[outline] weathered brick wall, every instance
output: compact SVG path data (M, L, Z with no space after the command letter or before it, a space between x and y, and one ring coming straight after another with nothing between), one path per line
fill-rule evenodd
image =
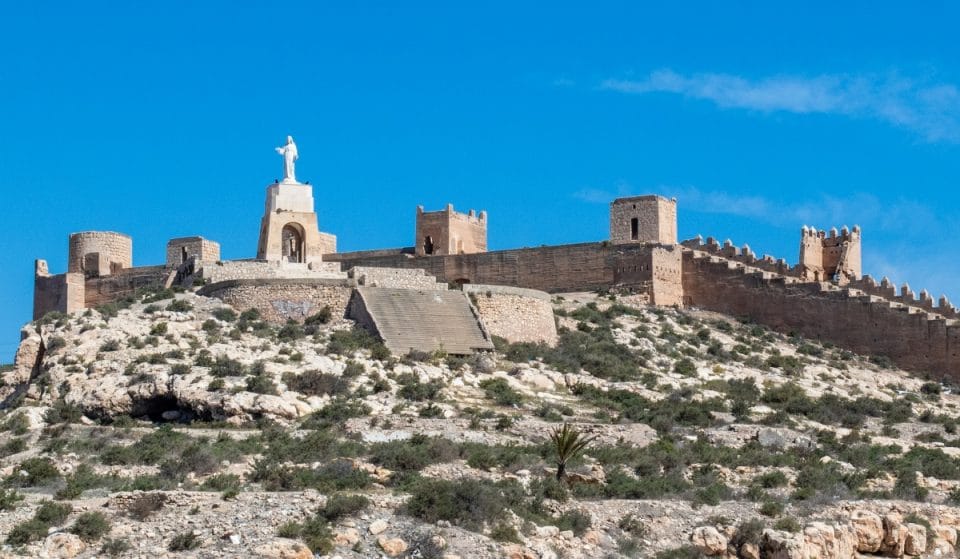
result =
M68 272L81 273L85 271L85 256L92 253L98 253L99 257L97 266L99 274L104 275L111 273L111 268L132 268L132 238L126 235L114 232L89 231L71 234L69 240Z
M651 252L652 284L650 290L652 302L657 305L666 306L683 306L682 272L682 251L677 246L665 246L663 247L652 247Z
M557 332L550 297L547 293L535 290L491 285L469 284L463 287L477 310L480 318L490 335L502 337L511 342L541 342L554 346L557 341Z
M264 279L260 280L232 280L209 285L202 288L198 294L219 299L241 311L253 308L257 309L265 320L278 324L286 323L290 319L301 322L306 318L317 313L325 306L330 308L333 320L342 320L346 315L346 311L353 288L353 283L345 280L305 279Z
M783 332L795 332L809 338L825 340L857 353L887 356L904 369L960 380L960 326L957 322L910 307L867 295L858 296L855 291L821 283L804 283L794 279L763 272L749 273L744 266L723 259L697 256L692 251L684 254L683 269L684 298L687 305L750 319Z

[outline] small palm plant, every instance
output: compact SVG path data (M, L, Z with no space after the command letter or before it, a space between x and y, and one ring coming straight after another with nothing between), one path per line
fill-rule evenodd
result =
M558 481L562 481L565 475L566 464L571 460L578 456L587 446L597 438L595 435L587 435L583 433L576 428L565 423L560 427L555 427L550 436L552 442L556 453L557 467L556 477Z

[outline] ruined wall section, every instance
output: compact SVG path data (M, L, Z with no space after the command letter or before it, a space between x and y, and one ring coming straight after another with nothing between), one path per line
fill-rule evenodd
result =
M70 234L69 239L68 272L73 273L82 273L89 277L113 274L122 269L132 267L133 263L132 254L132 237L117 232L88 231Z
M543 343L553 346L557 341L556 324L550 297L547 293L535 290L493 285L467 284L462 287L478 312L480 318L490 335L502 337L512 343L522 342Z
M35 267L33 309L33 320L39 319L49 312L55 311L69 313L85 308L85 280L82 273L68 273L56 275L49 275L46 260L36 260Z
M684 299L687 305L749 319L783 332L795 332L809 338L826 340L854 352L887 356L904 369L931 374L935 377L960 379L960 326L957 322L922 310L826 283L813 283L748 268L744 264L688 250L684 255L683 270Z
M468 254L487 252L487 214L484 210L477 214L471 209L467 214L455 212L451 203L444 210L433 212L425 212L422 205L417 207L415 241L415 251L418 256L435 255Z
M176 274L176 269L171 269L164 266L144 266L140 267L123 269L112 275L99 277L86 278L84 288L84 299L83 308L90 308L115 301L128 295L133 295L139 289L143 288L170 287Z
M277 324L284 324L290 319L300 322L317 313L324 307L330 307L332 321L336 322L344 319L354 284L347 280L325 279L263 279L259 280L234 280L211 284L200 289L199 295L218 298L238 310L258 309L264 320Z
M426 290L448 290L448 284L444 282L438 282L436 278L428 274L423 269L390 268L376 267L354 267L348 271L347 277L355 280L359 286L394 288Z
M220 260L220 247L219 243L196 236L191 237L175 238L168 241L166 251L166 265L169 267L177 267L184 263L191 258L195 258L201 262L215 262Z

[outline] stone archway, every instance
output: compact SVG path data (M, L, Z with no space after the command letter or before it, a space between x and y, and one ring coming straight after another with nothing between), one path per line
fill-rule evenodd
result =
M289 223L282 228L281 239L282 246L281 247L282 260L286 262L301 263L305 262L305 257L304 236L302 228L297 224L293 223Z

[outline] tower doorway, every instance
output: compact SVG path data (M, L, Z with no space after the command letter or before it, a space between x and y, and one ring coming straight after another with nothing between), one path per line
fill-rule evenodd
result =
M284 262L304 263L304 256L303 235L298 227L293 224L288 224L283 227L281 236L282 248L282 258Z

